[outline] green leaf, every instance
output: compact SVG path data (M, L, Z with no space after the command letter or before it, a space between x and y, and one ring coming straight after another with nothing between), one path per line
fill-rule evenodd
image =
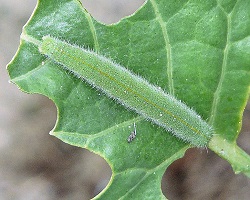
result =
M123 19L119 23L107 26L96 21L92 18L77 0L40 0L32 16L23 29L20 46L17 53L8 67L9 74L13 83L17 84L20 89L29 93L39 93L47 96L54 101L58 109L58 118L57 123L51 134L70 144L88 149L104 157L110 165L113 173L109 186L96 198L105 199L165 199L160 188L162 175L167 167L175 160L181 157L190 146L177 139L158 126L152 124L131 111L118 104L53 63L39 53L38 48L43 36L50 35L80 46L92 49L147 79L150 83L155 84L184 102L195 110L214 127L216 133L208 147L229 161L236 172L243 172L250 177L250 158L235 144L241 127L242 114L249 95L250 77L250 5L248 0L213 0L201 1L197 0L185 1L148 0L134 15ZM137 127L137 138L131 143L127 143L127 138L132 130L134 121Z

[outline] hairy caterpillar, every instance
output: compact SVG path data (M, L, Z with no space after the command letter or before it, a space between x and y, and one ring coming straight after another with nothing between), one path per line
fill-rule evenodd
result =
M40 52L59 64L65 69L71 72L115 100L155 123L160 126L171 132L177 137L198 147L206 147L213 133L212 128L194 111L171 95L152 85L142 78L134 74L125 68L96 53L67 43L49 36L45 36L39 48Z

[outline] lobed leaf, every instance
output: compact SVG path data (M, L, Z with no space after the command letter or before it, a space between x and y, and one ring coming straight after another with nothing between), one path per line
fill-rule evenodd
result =
M214 127L217 136L212 139L209 147L230 162L237 172L244 172L249 175L249 156L244 154L236 145L236 140L241 127L242 114L249 95L250 75L250 4L248 0L214 0L208 1L188 0L148 0L135 14L123 19L118 23L108 26L100 23L93 19L77 0L40 0L32 16L23 29L20 46L15 56L7 68L12 82L25 92L42 94L47 96L55 102L58 110L58 119L56 125L51 134L70 144L88 149L104 157L111 166L113 173L108 188L95 198L104 199L165 199L160 188L161 178L166 168L175 160L181 157L189 146L157 126L152 124L129 110L118 104L81 81L58 66L39 53L38 48L43 36L50 35L93 50L112 59L123 66L147 79L150 83L155 84L184 102L195 110ZM127 138L132 130L134 121L137 127L137 136L131 143L127 143ZM236 148L238 153L231 153Z

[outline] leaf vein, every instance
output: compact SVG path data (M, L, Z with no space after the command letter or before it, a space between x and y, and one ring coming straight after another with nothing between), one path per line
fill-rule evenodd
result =
M161 15L156 2L154 1L156 0L150 0L151 3L153 7L155 15L156 15L156 19L160 25L162 32L165 43L166 50L167 54L167 67L168 83L169 93L173 95L174 95L174 91L173 74L172 58L171 51L171 47L167 30L166 24L163 19Z
M168 166L177 159L183 156L185 151L187 150L189 146L188 145L184 147L177 152L175 153L170 157L165 160L161 163L159 164L155 167L151 169L140 168L136 168L138 171L138 169L142 169L146 171L146 174L142 177L140 181L138 181L128 192L123 196L119 198L122 199L126 197L129 194L139 185L148 177L152 174L161 169L163 171L165 171L166 166ZM116 173L115 175L122 174L120 173ZM127 168L126 172L128 170Z
M92 34L94 42L95 51L98 53L100 50L100 48L98 40L96 30L91 16L87 11L85 14L87 20L89 24L90 30Z
M227 67L228 54L229 50L230 42L231 22L231 15L228 15L227 18L227 34L226 45L224 49L224 54L223 58L222 67L221 73L218 85L216 90L214 94L214 98L213 100L211 113L209 121L210 125L211 125L214 123L217 111L219 104L220 98L220 94L222 89L223 81L224 81Z

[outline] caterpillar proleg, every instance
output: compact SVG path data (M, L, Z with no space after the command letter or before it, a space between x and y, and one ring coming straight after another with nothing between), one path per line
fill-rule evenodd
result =
M85 81L115 100L128 108L133 110L147 119L171 132L177 137L195 146L202 147L206 147L213 133L213 130L196 112L180 101L171 95L154 86L142 78L134 74L127 69L100 55L96 53L70 44L64 41L47 36L45 36L39 48L40 52L57 63L65 69L68 70L78 77Z

